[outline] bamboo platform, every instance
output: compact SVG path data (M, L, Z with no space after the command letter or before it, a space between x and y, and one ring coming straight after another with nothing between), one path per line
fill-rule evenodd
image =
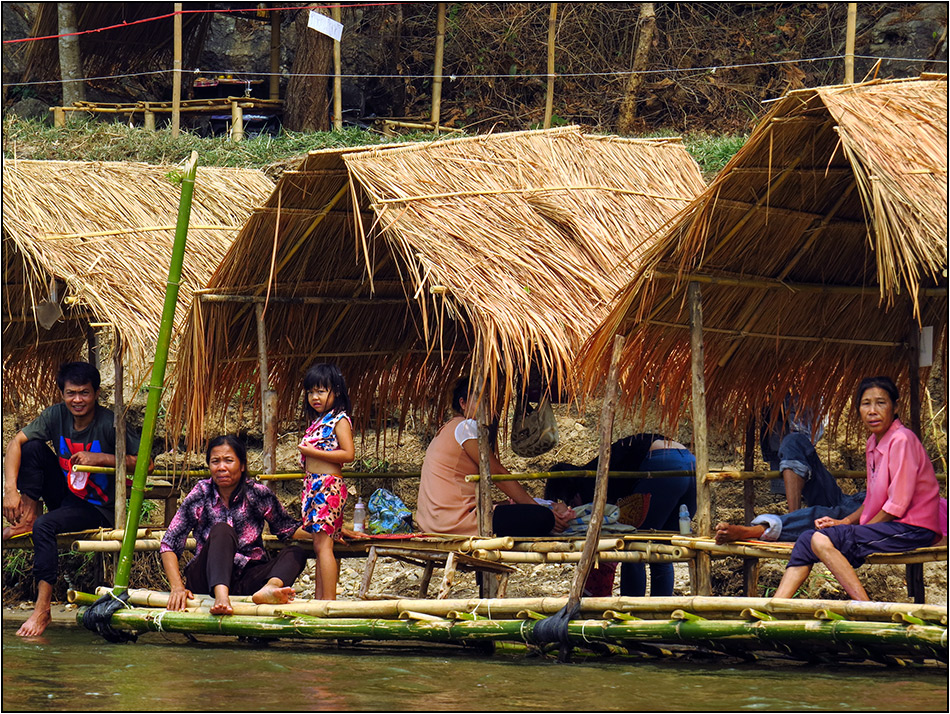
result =
M664 646L677 646L754 659L761 651L809 661L869 660L891 664L913 662L932 664L947 662L947 610L941 606L894 603L791 599L697 597L637 598L581 598L579 612L567 625L567 641L571 648L637 654L670 655ZM337 642L366 643L416 641L448 644L509 643L536 650L552 647L534 637L534 624L564 607L567 598L451 599L394 599L371 601L332 601L298 600L282 605L256 605L246 597L232 597L233 616L210 615L211 598L203 595L188 601L186 612L165 611L168 593L143 590L129 590L129 607L111 615L111 627L133 633L160 632ZM93 594L70 591L69 601L80 606L77 617L80 622L86 607L111 589L100 588Z

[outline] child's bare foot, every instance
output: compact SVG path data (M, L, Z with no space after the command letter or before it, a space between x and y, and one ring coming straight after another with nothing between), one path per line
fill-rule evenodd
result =
M35 610L19 629L16 634L21 637L33 637L41 635L45 630L51 621L51 614L49 609L38 610L40 611Z
M218 594L209 612L214 615L233 615L233 608L230 602L229 596L226 594L222 596Z
M718 544L730 543L742 540L750 540L759 539L765 532L766 528L760 525L750 526L742 526L721 522L716 525L715 536L715 542Z
M278 578L273 578L266 583L263 587L252 595L252 601L257 604L282 604L290 602L294 599L296 594L294 588L290 586L282 586L281 582Z

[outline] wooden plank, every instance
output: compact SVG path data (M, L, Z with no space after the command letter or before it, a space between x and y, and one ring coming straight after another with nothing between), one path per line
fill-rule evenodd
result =
M699 283L691 282L688 287L690 318L690 332L692 387L693 446L696 459L697 491L697 530L700 536L710 536L712 532L712 492L705 478L708 468L707 424L706 419L703 338L701 295ZM696 579L694 595L711 595L711 559L707 553L699 552L696 558Z

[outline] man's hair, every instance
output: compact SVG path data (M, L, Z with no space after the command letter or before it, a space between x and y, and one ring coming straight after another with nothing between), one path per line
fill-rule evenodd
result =
M70 362L61 364L57 373L56 382L58 387L61 392L65 391L66 381L78 386L89 384L93 387L94 391L98 391L100 387L100 373L94 366L86 362Z

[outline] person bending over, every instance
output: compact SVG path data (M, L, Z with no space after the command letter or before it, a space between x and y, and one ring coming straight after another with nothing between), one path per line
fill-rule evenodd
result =
M823 562L853 600L870 600L855 571L869 554L880 552L901 552L931 545L940 538L939 489L932 465L918 437L901 423L897 415L899 393L893 381L886 376L863 379L856 392L855 405L870 434L866 446L867 492L862 505L841 520L825 516L815 520L813 529L802 533L797 539L784 574L774 597L791 598L809 575L814 563Z
M270 558L264 548L262 537L265 521L280 540L289 541L301 525L287 513L273 492L264 485L250 479L247 470L246 447L234 435L217 436L209 442L206 455L211 477L198 482L184 500L165 533L160 546L161 560L170 585L167 610L184 610L188 599L196 592L214 595L211 614L228 615L233 613L229 595L251 595L254 603L286 603L294 599L293 583L305 567L306 553L300 546L290 545L280 550L275 558ZM185 582L182 581L179 562L187 537L192 531L196 540L196 553L185 569Z
M34 551L33 573L37 588L37 596L32 614L17 631L18 636L37 636L43 633L51 620L51 601L58 570L57 534L102 527L112 527L114 523L114 475L72 471L74 465L114 467L116 435L113 412L99 405L100 375L96 367L84 362L71 362L60 365L55 381L64 400L48 408L15 435L7 445L4 462L3 516L12 524L3 531L3 539L32 532ZM137 433L126 425L126 468L134 469L139 442ZM42 514L41 502L45 504L47 512Z

